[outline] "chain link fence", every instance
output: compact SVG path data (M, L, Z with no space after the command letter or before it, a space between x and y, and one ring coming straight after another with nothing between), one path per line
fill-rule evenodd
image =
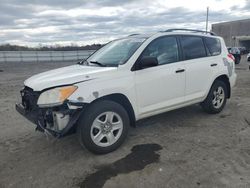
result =
M94 50L80 50L78 51L0 51L0 63L15 62L51 62L78 61L84 59L88 57L93 53L94 53Z

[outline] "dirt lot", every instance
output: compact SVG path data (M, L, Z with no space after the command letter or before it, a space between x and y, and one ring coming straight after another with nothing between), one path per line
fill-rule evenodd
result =
M170 112L138 122L138 127L131 129L127 141L115 152L105 155L97 156L81 148L73 134L61 140L47 139L43 134L34 131L34 126L15 111L14 105L17 100L23 81L33 74L61 66L66 64L49 64L43 63L39 64L27 64L13 63L8 65L0 64L0 188L7 187L34 187L38 188L53 187L170 187L250 187L250 73L245 57L241 64L237 65L238 81L231 98L223 112L217 115L209 115L203 112L200 107L196 105Z

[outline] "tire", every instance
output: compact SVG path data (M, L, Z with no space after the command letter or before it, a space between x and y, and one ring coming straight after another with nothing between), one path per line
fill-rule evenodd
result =
M130 122L128 114L126 110L119 104L115 102L106 100L95 102L88 107L83 114L79 119L77 127L77 131L78 139L80 143L83 147L85 146L88 150L96 154L105 154L113 151L117 149L124 141L128 133L129 126Z
M213 114L220 113L223 109L226 104L227 100L228 93L226 85L223 81L217 80L216 80L213 84L209 92L207 97L201 104L201 105L205 112L210 113L208 114Z
M235 59L235 64L239 64L241 59L241 58L237 56Z

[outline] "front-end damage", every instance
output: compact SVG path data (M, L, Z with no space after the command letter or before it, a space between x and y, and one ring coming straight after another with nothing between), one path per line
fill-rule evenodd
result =
M37 105L37 102L41 92L37 92L26 86L21 92L22 101L20 104L16 104L16 110L22 115L32 122L36 125L36 130L43 132L48 133L58 138L62 137L68 134L74 127L81 113L85 103L76 103L66 100L60 105L52 107L44 107L42 108Z

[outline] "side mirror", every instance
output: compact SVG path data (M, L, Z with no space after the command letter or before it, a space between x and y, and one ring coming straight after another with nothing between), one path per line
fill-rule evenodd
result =
M156 57L152 57L148 56L149 57L143 57L140 62L140 69L148 68L151 67L158 66L158 59Z

